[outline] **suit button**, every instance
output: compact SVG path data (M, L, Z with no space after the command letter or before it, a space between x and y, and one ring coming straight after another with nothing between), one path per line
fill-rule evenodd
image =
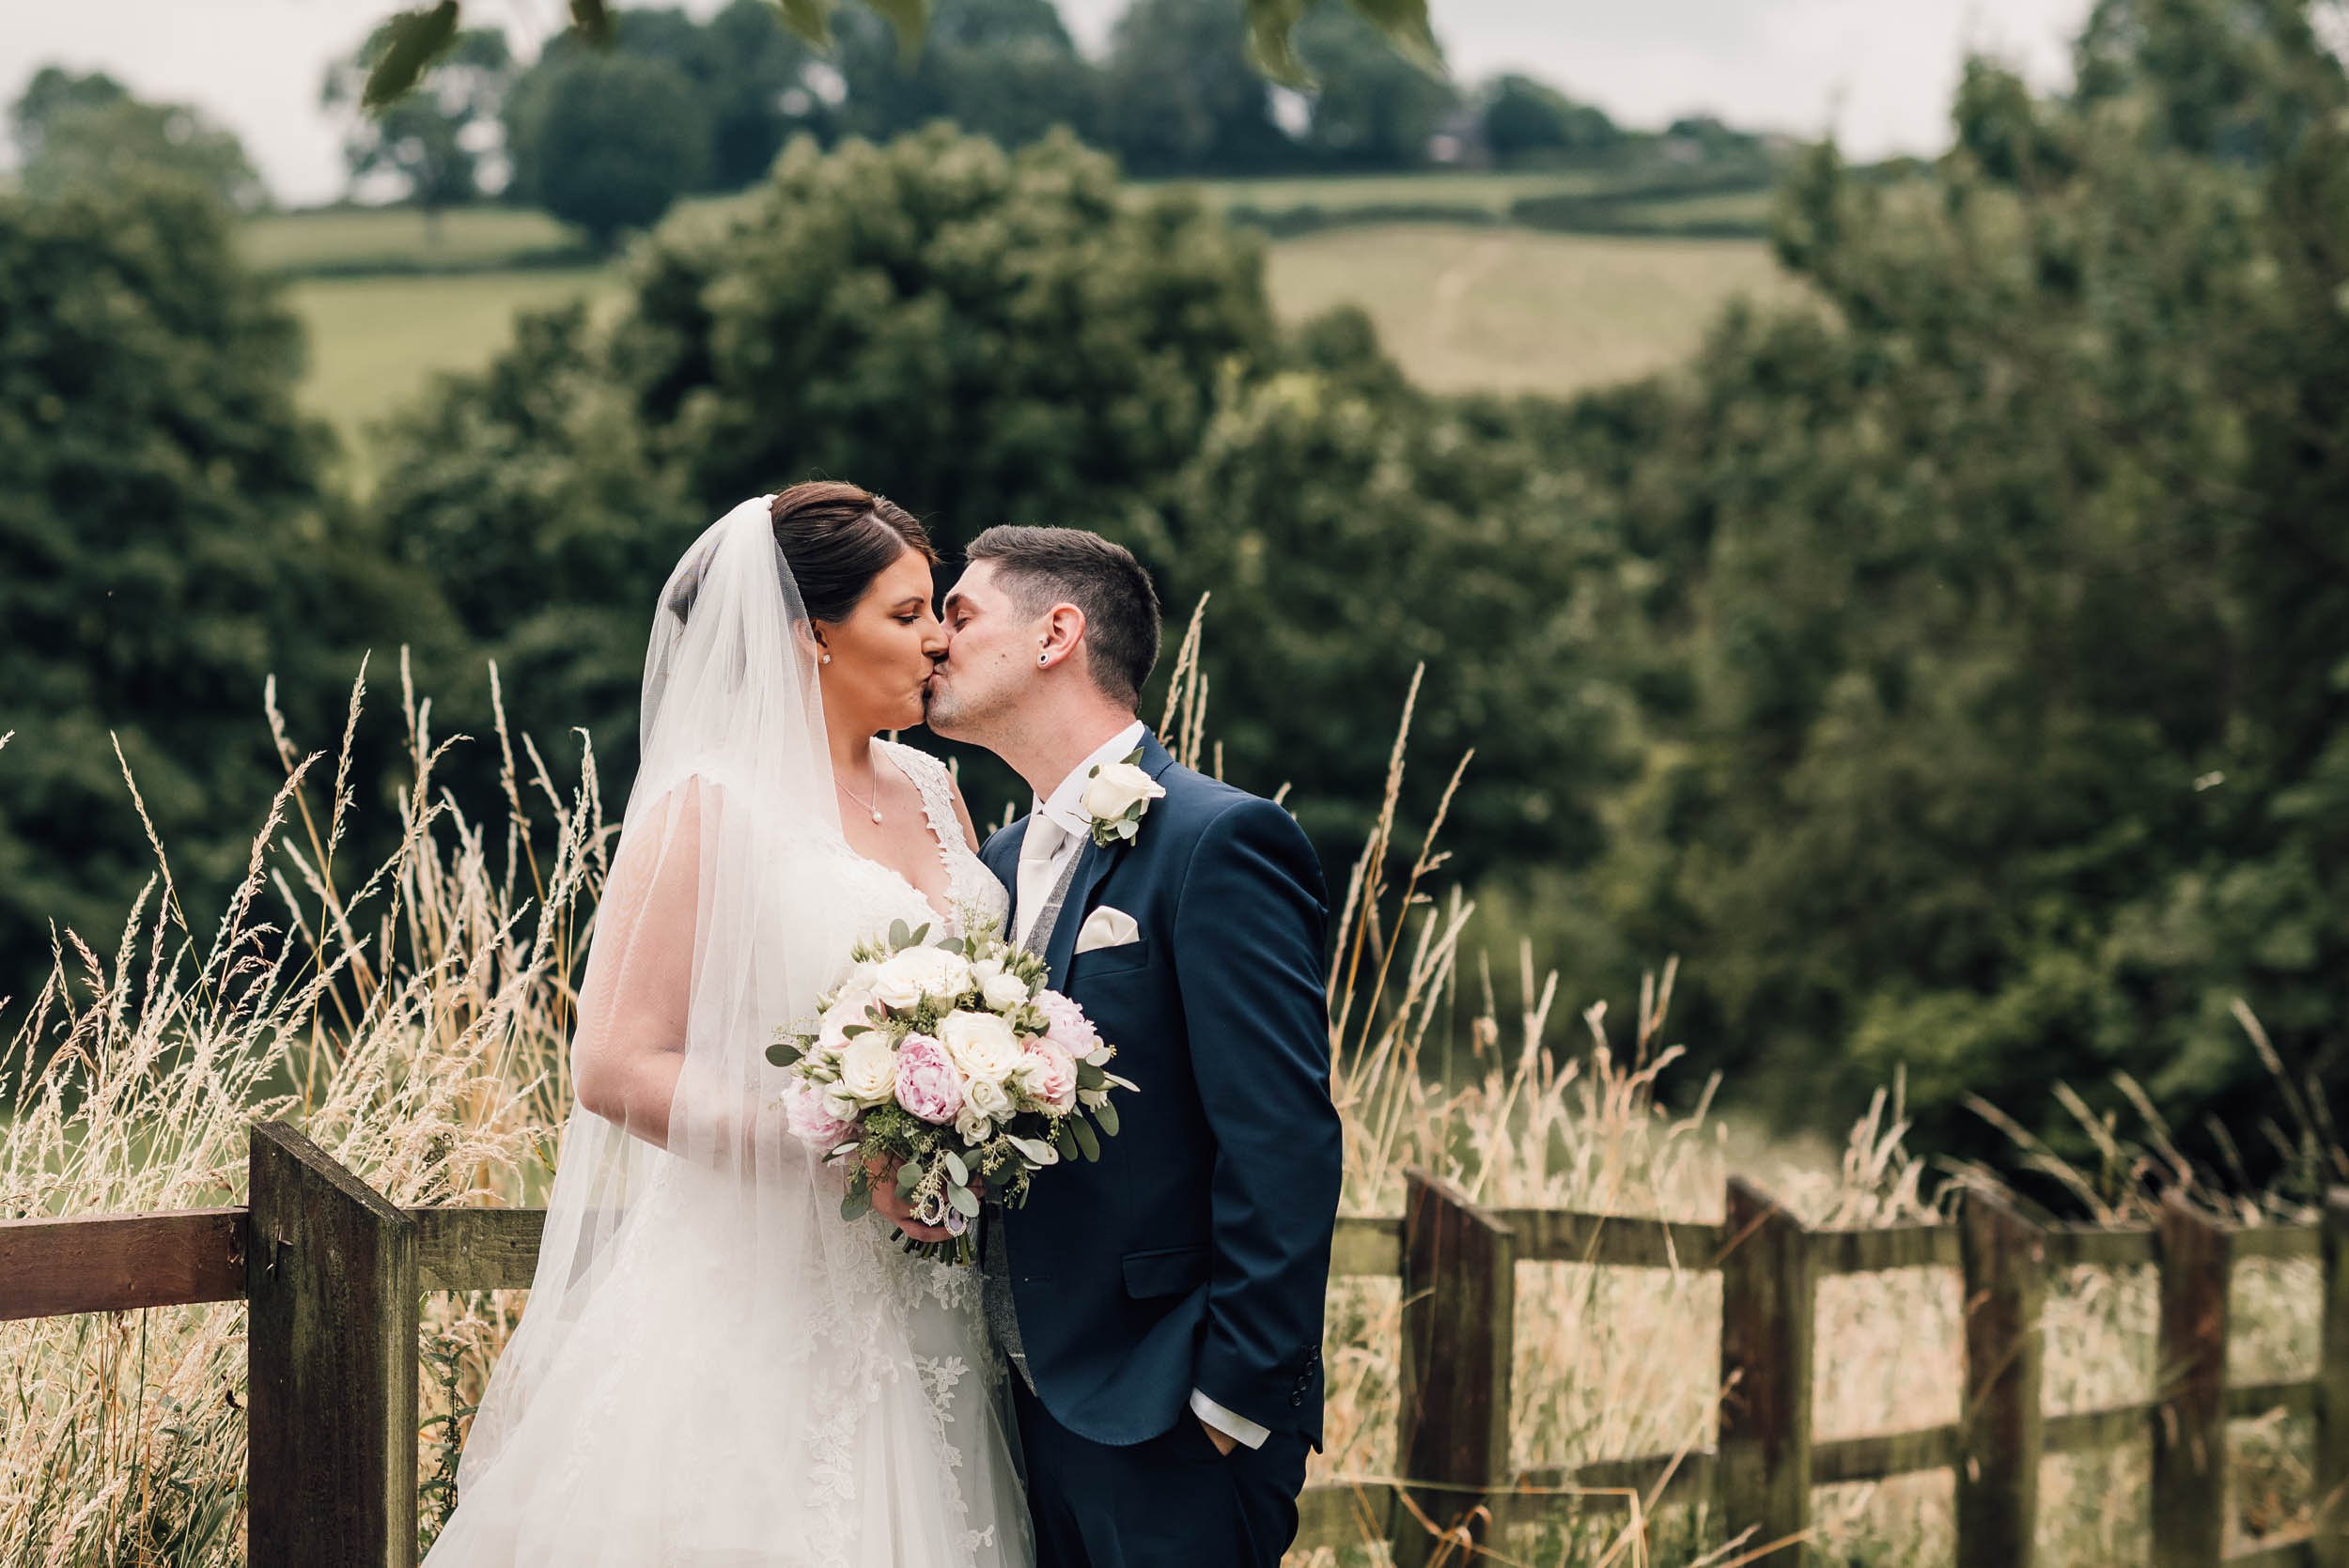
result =
M1288 1402L1291 1407L1302 1406L1303 1395L1301 1391L1296 1391L1291 1394Z

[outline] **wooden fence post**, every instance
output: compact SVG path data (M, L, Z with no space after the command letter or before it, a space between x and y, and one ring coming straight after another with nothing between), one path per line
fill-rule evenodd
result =
M2228 1474L2225 1389L2232 1237L2227 1228L2197 1213L2174 1192L2166 1200L2159 1222L2159 1334L2156 1350L2157 1403L2153 1432L2152 1556L2155 1568L2216 1568L2223 1560Z
M2316 1521L2311 1545L2314 1568L2349 1568L2349 1188L2335 1188L2326 1194L2322 1231L2323 1305L2321 1358L2318 1373L2315 1458Z
M288 1124L272 1121L251 1129L248 1253L248 1562L257 1568L411 1568L416 1560L417 1349L419 1301L415 1227L399 1210Z
M1489 1514L1476 1512L1487 1493L1507 1492L1516 1481L1511 1460L1511 1389L1514 1355L1515 1238L1510 1225L1470 1202L1457 1187L1419 1170L1408 1172L1404 1235L1398 1454L1406 1483L1430 1483L1406 1488L1422 1512L1441 1529L1460 1524L1480 1543L1489 1535ZM1391 1527L1397 1568L1413 1568L1434 1554L1438 1541L1398 1498Z
M1970 1188L1962 1193L1959 1220L1964 1298L1965 1373L1960 1409L1960 1450L1955 1474L1956 1568L2030 1568L2034 1560L2039 1482L2045 1433L2042 1406L2046 1248L2042 1229L1985 1191Z
M1791 1564L1808 1560L1807 1536L1812 1476L1812 1350L1817 1271L1802 1224L1758 1188L1735 1176L1728 1183L1724 1222L1720 1356L1721 1398L1716 1475L1717 1502L1727 1537L1751 1528L1747 1552L1770 1551L1773 1560Z

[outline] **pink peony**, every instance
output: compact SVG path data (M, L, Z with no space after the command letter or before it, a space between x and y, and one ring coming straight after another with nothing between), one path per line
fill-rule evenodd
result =
M1019 1072L1020 1084L1031 1097L1055 1114L1066 1114L1076 1107L1077 1071L1073 1058L1051 1037L1032 1040L1026 1048Z
M963 1101L964 1079L941 1042L929 1035L910 1034L901 1042L896 1058L895 1099L906 1111L935 1126L953 1121Z
M856 1123L836 1117L828 1110L820 1088L803 1079L796 1080L785 1091L786 1124L792 1134L825 1153L857 1135Z
M1098 1033L1077 1003L1059 992L1048 988L1039 991L1033 1002L1043 1014L1047 1021L1046 1037L1072 1058L1081 1059L1098 1049Z

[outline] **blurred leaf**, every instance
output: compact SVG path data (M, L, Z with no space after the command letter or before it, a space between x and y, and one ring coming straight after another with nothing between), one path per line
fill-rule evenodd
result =
M809 43L820 48L828 48L832 41L829 19L830 0L776 0L777 7L787 25Z
M910 68L918 56L929 23L931 11L930 0L866 0L867 4L889 23L898 39L900 64Z
M443 0L429 9L401 14L387 23L390 41L368 75L362 104L369 110L381 110L411 89L429 65L455 41L460 14L458 0Z
M1294 34L1306 8L1301 0L1248 0L1248 54L1252 64L1273 81L1301 91L1314 87L1314 78L1296 51Z
M1439 47L1431 29L1426 0L1348 0L1349 4L1381 32L1397 52L1425 70L1439 76L1447 74Z
M569 8L574 29L585 39L599 46L609 44L614 37L614 25L607 0L570 0Z

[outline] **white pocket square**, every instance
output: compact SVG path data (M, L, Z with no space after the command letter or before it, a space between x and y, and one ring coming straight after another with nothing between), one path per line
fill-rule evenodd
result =
M1081 955L1094 950L1128 944L1139 939L1139 926L1131 916L1112 907L1103 906L1097 908L1088 915L1078 935L1073 954Z

